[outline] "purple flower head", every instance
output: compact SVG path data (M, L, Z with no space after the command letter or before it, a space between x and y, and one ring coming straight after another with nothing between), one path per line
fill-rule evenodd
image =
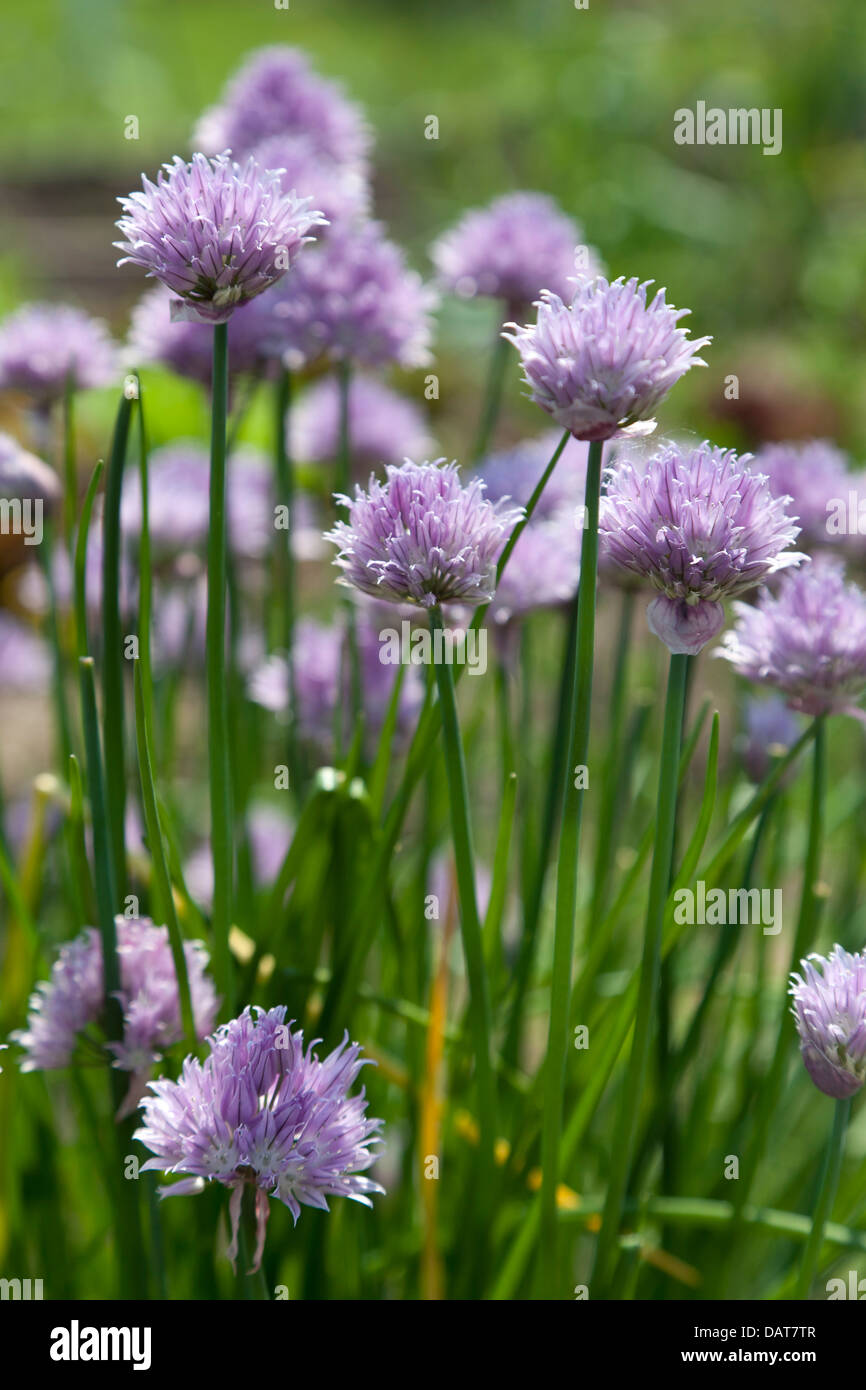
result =
M368 1118L365 1091L348 1095L366 1063L358 1044L345 1040L322 1061L286 1021L286 1008L282 1006L267 1011L247 1009L208 1038L210 1052L204 1062L187 1057L179 1081L157 1080L142 1103L143 1123L134 1135L156 1155L142 1169L188 1175L179 1182L159 1189L162 1196L193 1193L212 1180L231 1189L232 1240L228 1253L233 1263L237 1256L238 1229L244 1186L255 1188L258 1237L252 1271L261 1265L270 1195L285 1203L297 1223L302 1204L328 1211L328 1196L343 1196L370 1206L370 1195L384 1190L364 1174L375 1160L382 1121Z
M851 954L836 944L828 959L816 954L801 962L803 974L792 973L790 993L793 998L792 1012L796 1022L804 1064L815 1085L825 1094L837 1099L847 1099L860 1089L866 1079L866 952Z
M695 354L712 339L690 340L677 321L691 311L668 307L663 289L647 304L648 282L639 285L637 279L608 281L603 276L577 279L570 305L552 292L542 293L536 324L521 327L512 323L503 335L518 348L532 399L575 437L590 441L651 432L656 427L652 416L671 386L694 365L707 365Z
M366 218L370 213L371 194L368 180L362 167L355 164L339 163L320 152L308 136L288 133L270 136L251 152L261 168L278 171L283 192L293 192L309 198L320 208L328 224L322 235L328 235L334 227Z
M814 440L803 443L775 443L764 446L754 458L753 469L767 476L771 492L777 496L790 496L801 527L803 544L826 545L832 541L832 531L827 527L832 503L843 499L847 502L849 489L856 482L849 474L845 455L826 440Z
M340 164L365 164L371 137L358 108L346 98L340 86L315 74L302 52L287 46L272 46L253 52L228 85L222 101L203 115L195 131L193 145L213 154L228 148L243 156L272 136L303 135L321 155Z
M149 460L149 529L156 562L176 561L183 552L203 554L209 529L209 455L207 449L195 441L177 441L153 452ZM229 541L236 556L247 559L261 559L268 551L273 539L272 472L266 458L253 449L239 448L232 455L227 472L227 505ZM140 538L142 521L140 476L132 469L125 478L121 507L121 526L132 543Z
M290 367L298 369L325 361L351 361L366 367L379 367L394 363L407 368L428 363L432 328L430 316L436 302L436 295L407 264L402 250L386 238L380 223L368 222L354 226L336 227L328 239L302 256L294 272L275 293L256 303L263 349L284 358Z
M50 687L52 668L51 652L47 643L25 622L0 609L0 689L24 692L47 691Z
M155 184L142 175L143 190L119 200L126 214L116 223L126 240L114 244L126 254L118 264L134 263L158 279L179 297L182 313L210 323L227 322L237 306L251 300L277 282L294 263L303 245L312 239L307 233L323 222L321 214L311 210L310 201L283 193L278 174L263 171L251 157L241 166L224 153L210 160L197 152L188 164L178 157L161 169Z
M579 245L582 231L566 216L552 198L538 193L517 192L495 199L487 208L471 210L432 246L431 256L443 286L463 298L485 296L505 301L514 314L535 301L543 290L568 298L572 281L579 273L595 275L602 269L593 251Z
M474 478L462 485L456 464L441 466L445 460L417 464L407 459L401 467L388 466L385 484L371 477L367 493L356 485L354 499L338 499L349 508L349 522L339 522L326 538L339 547L335 564L344 571L343 582L369 594L398 603L409 602L426 608L445 603L481 604L492 599L495 588L497 559L523 509L485 500L483 481Z
M123 1041L106 1044L116 1068L132 1073L130 1090L120 1115L128 1114L138 1103L151 1067L183 1034L176 977L167 928L154 926L148 919L116 918L116 925L121 984L118 996L124 1016ZM78 937L62 946L48 981L40 983L30 1000L27 1027L11 1036L27 1053L20 1066L23 1072L62 1068L70 1064L80 1034L100 1020L103 1010L103 961L100 935L95 928L86 928ZM208 955L202 942L185 942L184 946L196 1034L203 1039L215 1023L218 1001L206 970Z
M799 532L785 510L787 499L772 498L765 479L749 470L749 459L704 443L691 450L667 444L649 462L644 472L627 461L617 465L606 475L607 490L601 502L599 525L600 543L611 562L650 581L661 594L649 604L649 627L673 652L695 654L719 632L725 619L721 600L742 594L782 567L799 563L803 556L786 550Z
M791 708L811 715L847 713L863 718L857 704L866 689L866 594L854 584L846 583L842 563L824 555L813 560L809 567L785 577L777 593L763 592L755 606L736 604L737 620L716 654L730 661L742 677L781 690Z
M779 695L763 699L751 698L745 702L744 719L745 725L744 736L741 742L743 764L748 777L757 784L762 782L769 772L773 759L784 756L799 736L799 726L795 716Z
M338 626L326 626L306 617L296 623L294 680L296 725L300 736L324 753L330 752L334 738L335 717L349 678L348 653L345 635ZM375 739L385 720L394 685L395 669L381 661L380 628L375 625L372 613L360 615L356 628L360 665L361 687L367 735ZM289 669L285 657L275 654L267 658L251 675L248 688L251 700L280 715L290 709ZM413 729L423 698L423 687L417 668L410 667L405 674L398 705L397 734L405 736ZM400 627L393 609L382 604L381 627ZM345 707L346 732L351 734L351 711Z
M209 388L212 380L213 334L211 325L197 320L178 320L171 317L172 292L159 284L145 293L132 312L129 336L124 355L132 368L145 364L161 364L183 377L197 382ZM234 311L228 325L229 371L232 378L262 370L268 360L261 351L257 319L248 305L240 305Z
M486 486L486 495L492 502L507 498L521 506L527 505L560 441L561 435L559 431L549 431L539 437L525 440L489 456L480 463L479 472ZM533 511L533 521L547 519L568 508L575 516L584 503L588 448L584 442L572 438L567 443Z
M70 305L49 303L32 303L21 307L0 324L0 389L17 390L34 397L41 403L47 403L63 395L69 379L76 390L104 386L116 379L119 368L116 350L104 323Z
M348 408L351 461L356 469L367 470L401 462L405 458L426 454L431 444L429 431L422 412L414 402L392 390L375 378L353 373L349 388ZM338 456L340 444L340 388L335 377L329 376L320 380L305 393L291 414L292 452L297 458L311 462L330 462Z

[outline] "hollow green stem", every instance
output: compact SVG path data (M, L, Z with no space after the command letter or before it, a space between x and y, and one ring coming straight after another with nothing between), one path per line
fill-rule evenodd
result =
M469 1012L474 1047L479 1114L482 1195L489 1196L489 1182L494 1169L494 1147L496 1135L496 1103L491 1054L491 1010L480 919L477 906L473 850L466 773L459 726L452 668L446 661L434 663L442 716L442 726L457 877L460 920L469 986ZM438 605L430 609L430 627L435 649L436 633L444 628L441 610Z
M677 799L677 774L684 707L688 657L672 654L670 661L659 781L655 838L646 924L631 1054L622 1093L613 1143L611 1165L604 1215L597 1249L592 1288L596 1298L609 1288L627 1187L638 1114L646 1075L661 963L661 946L672 861Z
M228 379L227 325L218 324L214 326L210 474L210 514L207 561L208 593L206 644L209 779L214 886L212 918L214 977L226 1014L233 1014L233 976L229 945L229 933L232 916L233 863L231 783L226 656L227 525L226 514L226 434Z
M851 1097L836 1100L833 1125L824 1158L810 1233L803 1256L796 1296L800 1299L807 1299L814 1281L824 1238L825 1228L830 1217L838 1185L851 1106Z
M594 653L599 501L603 443L594 441L589 448L585 493L585 526L581 554L574 679L566 726L569 732L568 761L562 772L562 814L557 869L553 959L548 1040L544 1071L542 1154L541 1239L539 1265L540 1284L546 1297L556 1297L558 1289L556 1194L559 1178L559 1153L568 1041L568 1018L577 897L579 856L586 767L589 742ZM564 448L567 436L561 441L560 450Z
M121 544L120 513L123 479L132 413L136 398L125 391L118 408L107 474L104 500L102 581L103 675L103 737L105 757L105 786L114 877L117 887L123 887L126 871L125 848L125 814L126 790L124 735L124 655L120 611L120 560Z

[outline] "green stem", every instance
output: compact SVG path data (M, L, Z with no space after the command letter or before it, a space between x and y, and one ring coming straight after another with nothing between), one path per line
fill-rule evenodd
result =
M815 1276L824 1238L825 1228L831 1214L838 1185L851 1106L851 1097L836 1100L832 1130L824 1159L810 1233L803 1256L796 1297L804 1300L808 1298Z
M210 478L210 518L207 559L208 571L208 599L206 633L206 654L208 717L208 749L211 817L211 840L214 876L212 923L214 977L225 1011L230 1017L234 1010L232 964L229 949L229 933L232 916L233 860L230 753L227 693L226 644L227 532L226 505L226 433L228 378L227 325L218 323L214 328Z
M496 335L491 351L483 406L472 454L472 463L477 463L487 451L495 429L501 406L505 373L511 346L510 342L502 336L502 323L497 326Z
M119 404L106 479L103 526L102 607L103 637L103 729L107 807L115 884L123 887L126 873L125 842L125 814L126 792L124 741L124 657L120 610L120 559L121 545L120 512L124 469L132 414L136 397L124 394Z
M290 783L294 795L297 791L295 664L293 647L296 609L296 580L293 538L295 499L295 468L289 445L289 432L292 401L292 377L288 368L282 368L275 386L274 413L274 452L278 503L286 508L287 522L285 529L275 529L275 562L277 601L279 620L278 645L286 654L289 698L288 717L288 747Z
M659 779L656 827L645 935L631 1054L621 1099L612 1151L610 1175L592 1282L595 1297L609 1287L626 1193L637 1120L646 1075L661 963L661 945L670 879L677 804L677 774L684 707L688 656L671 654Z
M135 702L137 749L146 827L155 881L162 911L165 917L177 980L183 1034L190 1049L195 1047L196 1035L184 947L176 913L156 799L150 748L151 738L145 702L143 673L140 661L135 661Z
M63 530L67 545L71 548L74 528L77 497L77 484L74 415L74 375L70 370L66 378L62 403L64 492L63 503Z
M494 1147L496 1135L496 1101L490 1048L492 1027L491 1010L480 920L477 907L474 864L466 772L459 726L452 668L446 661L434 663L442 716L442 725L457 876L460 920L469 986L469 1010L474 1046L479 1108L482 1198L490 1196L489 1186L494 1169ZM443 630L442 612L438 605L430 609L430 627L435 651L436 633Z
M553 959L548 1042L544 1068L542 1149L541 1233L539 1274L545 1297L554 1298L559 1293L556 1194L559 1178L559 1154L568 1042L568 1018L577 898L579 855L584 794L583 786L589 743L594 653L599 504L603 443L593 441L589 447L585 493L586 526L582 541L577 619L577 647L570 707L568 712L569 748L567 764L564 769L560 840L557 869Z

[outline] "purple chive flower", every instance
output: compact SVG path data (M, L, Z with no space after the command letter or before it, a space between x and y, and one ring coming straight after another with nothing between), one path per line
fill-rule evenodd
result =
M278 171L283 190L311 198L326 219L327 227L322 231L325 237L333 227L365 219L370 213L371 194L369 184L362 167L354 164L339 163L320 152L308 136L288 133L270 136L251 152L261 168Z
M803 556L786 550L799 532L785 508L787 499L772 498L765 479L749 470L749 459L704 443L693 449L667 444L649 461L644 472L627 461L608 471L606 492L601 501L599 525L600 542L608 561L648 580L661 592L648 608L649 627L673 653L697 654L720 630L724 622L723 599L740 595L783 567L799 563Z
M538 193L517 192L495 199L488 207L468 211L453 229L444 234L430 249L441 285L462 298L485 296L505 301L511 312L518 313L546 290L568 298L571 282L578 273L596 275L601 268L594 253L588 247L579 247L581 232L576 223L566 216L552 198Z
M177 441L153 452L149 460L149 526L155 561L175 561L182 552L204 553L209 526L209 457L207 449L195 441ZM272 473L268 460L254 449L240 448L232 454L227 473L227 506L229 541L235 555L247 559L260 559L268 552L273 540ZM130 470L125 479L121 507L121 528L133 543L141 534L142 521L140 479L137 471Z
M49 688L52 671L52 662L49 645L27 624L0 608L0 689L24 692L45 691Z
M339 498L349 509L349 522L339 522L325 537L338 547L336 565L344 571L343 582L375 597L416 604L426 609L442 603L480 604L491 600L495 589L497 559L523 509L485 500L483 481L474 478L462 485L456 464L444 465L441 460L417 464L408 460L400 467L388 466L385 484L371 477L367 493L356 485L354 499Z
M803 975L793 973L791 977L792 1013L795 1019L804 1063L813 1082L823 1093L836 1099L847 1099L860 1089L866 1079L866 952L851 954L836 944L827 959L815 953L801 963Z
M291 1032L284 1005L268 1010L246 1008L239 1017L220 1027L208 1040L210 1052L204 1062L187 1057L179 1081L159 1080L149 1084L153 1094L142 1101L143 1123L134 1136L155 1154L141 1168L188 1176L159 1190L162 1196L194 1193L213 1180L232 1190L230 1209L232 1239L228 1254L233 1263L237 1259L238 1231L244 1187L253 1187L259 1233L251 1273L261 1266L270 1195L285 1203L297 1223L302 1204L328 1211L328 1196L343 1196L371 1207L370 1195L384 1190L364 1173L374 1163L382 1121L368 1118L365 1091L348 1095L362 1067L369 1062L347 1038L321 1062L299 1032Z
M845 455L828 441L814 440L803 443L777 443L766 445L757 453L753 465L755 471L766 475L771 492L777 496L790 496L802 530L802 543L812 545L832 543L833 533L828 524L834 502L847 504L849 490L857 483L849 473Z
M486 486L486 496L492 501L508 498L519 506L527 505L560 441L560 431L549 431L539 437L525 440L488 456L479 466L479 472ZM570 439L557 462L533 512L533 521L550 518L568 507L576 517L576 510L584 505L588 447L583 441Z
M672 385L694 365L707 365L695 354L712 339L690 340L677 321L690 312L667 306L663 289L647 304L648 282L639 285L637 279L608 281L603 276L577 279L570 305L553 292L542 293L536 324L522 327L512 323L503 335L517 347L533 400L576 438L591 441L652 432L656 423L651 417Z
M105 386L115 380L119 367L116 349L103 322L72 306L52 303L33 303L21 307L0 323L0 390L15 390L28 394L44 404L62 396L70 379L74 390Z
M105 1044L116 1068L132 1073L130 1088L119 1118L131 1112L139 1102L151 1067L183 1034L176 977L167 928L155 926L147 919L116 918L121 987L118 996L123 1010L124 1024L122 1041ZM63 1068L71 1064L77 1041L94 1043L85 1031L98 1022L103 1012L103 961L100 935L95 928L86 928L78 937L62 946L48 981L40 983L30 999L27 1026L10 1037L26 1050L21 1065L22 1072ZM208 956L203 943L197 941L184 944L196 1034L203 1038L214 1025L218 1003L211 980L205 972Z
M772 760L783 756L796 741L800 731L796 717L778 695L762 699L750 698L745 703L744 717L745 729L741 744L743 765L749 778L756 784L761 783L770 771Z
M227 322L236 307L252 299L275 284L294 263L303 245L313 239L307 234L324 220L319 212L311 210L310 201L283 193L278 175L262 170L251 157L241 166L224 153L210 160L198 152L188 164L178 157L161 169L155 184L142 175L143 190L119 200L126 214L116 223L126 240L114 244L126 254L118 264L135 263L178 295L183 313L210 323Z
M351 361L367 368L395 364L409 368L428 363L432 328L430 315L436 303L436 295L407 264L402 250L386 238L380 223L368 222L355 226L336 227L326 241L304 254L291 277L276 292L255 303L263 349L282 358L296 370L327 361Z
M246 155L271 136L303 135L321 155L337 163L364 165L370 146L370 135L358 108L346 98L341 87L313 72L306 57L298 50L285 46L272 46L253 53L230 82L220 103L203 114L193 137L194 146L213 154L229 148L239 155Z
M33 454L25 450L14 437L0 431L0 501L6 504L9 520L0 531L0 574L21 564L42 540L45 517L51 515L61 495L60 485L54 471Z
M337 626L326 626L306 617L296 623L294 645L295 718L300 736L326 754L333 745L335 714L342 701L349 667L345 635ZM390 627L400 631L400 615L390 606L381 605L381 626L375 626L373 613L360 615L356 628L360 665L362 699L368 736L375 738L385 720L396 674L392 666L381 661L382 641L379 633ZM289 668L284 656L273 654L252 672L248 685L250 699L277 714L283 714L290 709ZM423 698L423 686L417 668L410 667L405 674L398 706L397 734L405 735L413 729ZM346 731L351 732L351 710L345 709Z
M776 593L764 592L755 606L736 604L737 620L716 654L730 661L744 678L780 690L791 708L812 715L846 713L865 718L857 704L866 689L866 594L854 584L846 583L842 563L822 555L803 570L785 577Z
M124 355L133 369L143 364L161 364L183 377L210 388L212 377L213 334L211 325L195 320L178 320L171 317L172 292L159 284L144 294L132 312L130 330ZM232 377L266 371L268 360L261 350L258 321L247 305L239 305L228 323L229 369Z
M431 443L429 431L422 412L414 402L392 390L375 378L354 374L350 380L348 404L350 453L353 466L361 470L373 469L426 453ZM290 446L294 455L305 462L330 462L337 457L340 445L340 392L337 380L330 376L319 381L306 392L292 412L290 422L292 436Z

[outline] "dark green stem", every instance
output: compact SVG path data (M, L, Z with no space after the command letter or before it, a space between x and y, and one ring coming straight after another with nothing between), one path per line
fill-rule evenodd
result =
M832 1130L824 1159L810 1233L803 1256L796 1297L804 1300L808 1298L816 1273L826 1225L830 1218L838 1185L851 1106L851 1097L836 1100Z

